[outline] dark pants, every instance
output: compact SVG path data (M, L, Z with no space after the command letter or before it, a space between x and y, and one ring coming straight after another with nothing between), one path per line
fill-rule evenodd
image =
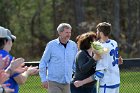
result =
M71 93L96 93L96 85L89 86L87 87L83 86L76 88L72 82L70 85Z

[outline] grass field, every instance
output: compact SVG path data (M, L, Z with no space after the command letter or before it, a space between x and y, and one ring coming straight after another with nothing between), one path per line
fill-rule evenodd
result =
M47 90L41 87L41 82L39 76L30 76L27 81L24 85L20 85L20 89L19 93L47 93Z
M126 71L125 72L121 72L121 80L120 93L140 93L140 72L132 72L128 71L130 72Z
M120 93L140 93L140 72L125 71L121 71L121 80ZM26 84L20 86L20 92L18 93L47 93L47 90L42 88L41 85L40 79L39 76L32 76L27 80Z

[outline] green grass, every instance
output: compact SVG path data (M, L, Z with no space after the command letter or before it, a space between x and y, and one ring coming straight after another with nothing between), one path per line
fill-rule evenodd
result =
M43 88L42 89L41 82L39 76L30 76L24 85L20 85L20 88L19 93L47 93L47 89Z
M139 93L140 91L140 72L134 72L130 71L132 72L128 71L124 71L122 72L121 73L121 80L120 93Z
M121 80L120 93L139 93L140 91L140 72L136 71L138 72L130 71L121 71ZM19 93L47 93L47 90L41 87L41 82L39 76L30 76L27 81L24 85L20 85L20 89Z

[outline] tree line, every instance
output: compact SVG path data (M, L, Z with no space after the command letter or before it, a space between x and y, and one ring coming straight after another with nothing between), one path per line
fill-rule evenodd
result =
M140 56L140 48L139 50L140 42L140 0L0 0L0 25L5 27L11 30L12 33L17 36L17 40L14 42L12 52L15 56L16 57L23 57L27 60L25 61L39 60L43 53L45 47L48 41L58 37L56 29L59 23L66 22L72 25L73 29L72 30L72 40L75 40L76 36L85 32L90 31L95 31L96 33L96 25L100 22L104 21L108 22L112 24L112 33L111 38L112 38L119 42L120 54L124 58L136 58Z

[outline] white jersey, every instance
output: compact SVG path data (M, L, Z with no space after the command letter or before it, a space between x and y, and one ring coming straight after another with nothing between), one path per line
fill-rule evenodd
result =
M102 43L102 46L108 48L109 50L108 52L102 55L100 60L97 62L96 71L100 71L103 72L104 76L104 77L100 79L100 86L107 85L105 86L110 86L118 84L120 84L120 76L118 64L118 55L119 57L118 52L118 46L116 41L114 40L109 39L107 42Z

